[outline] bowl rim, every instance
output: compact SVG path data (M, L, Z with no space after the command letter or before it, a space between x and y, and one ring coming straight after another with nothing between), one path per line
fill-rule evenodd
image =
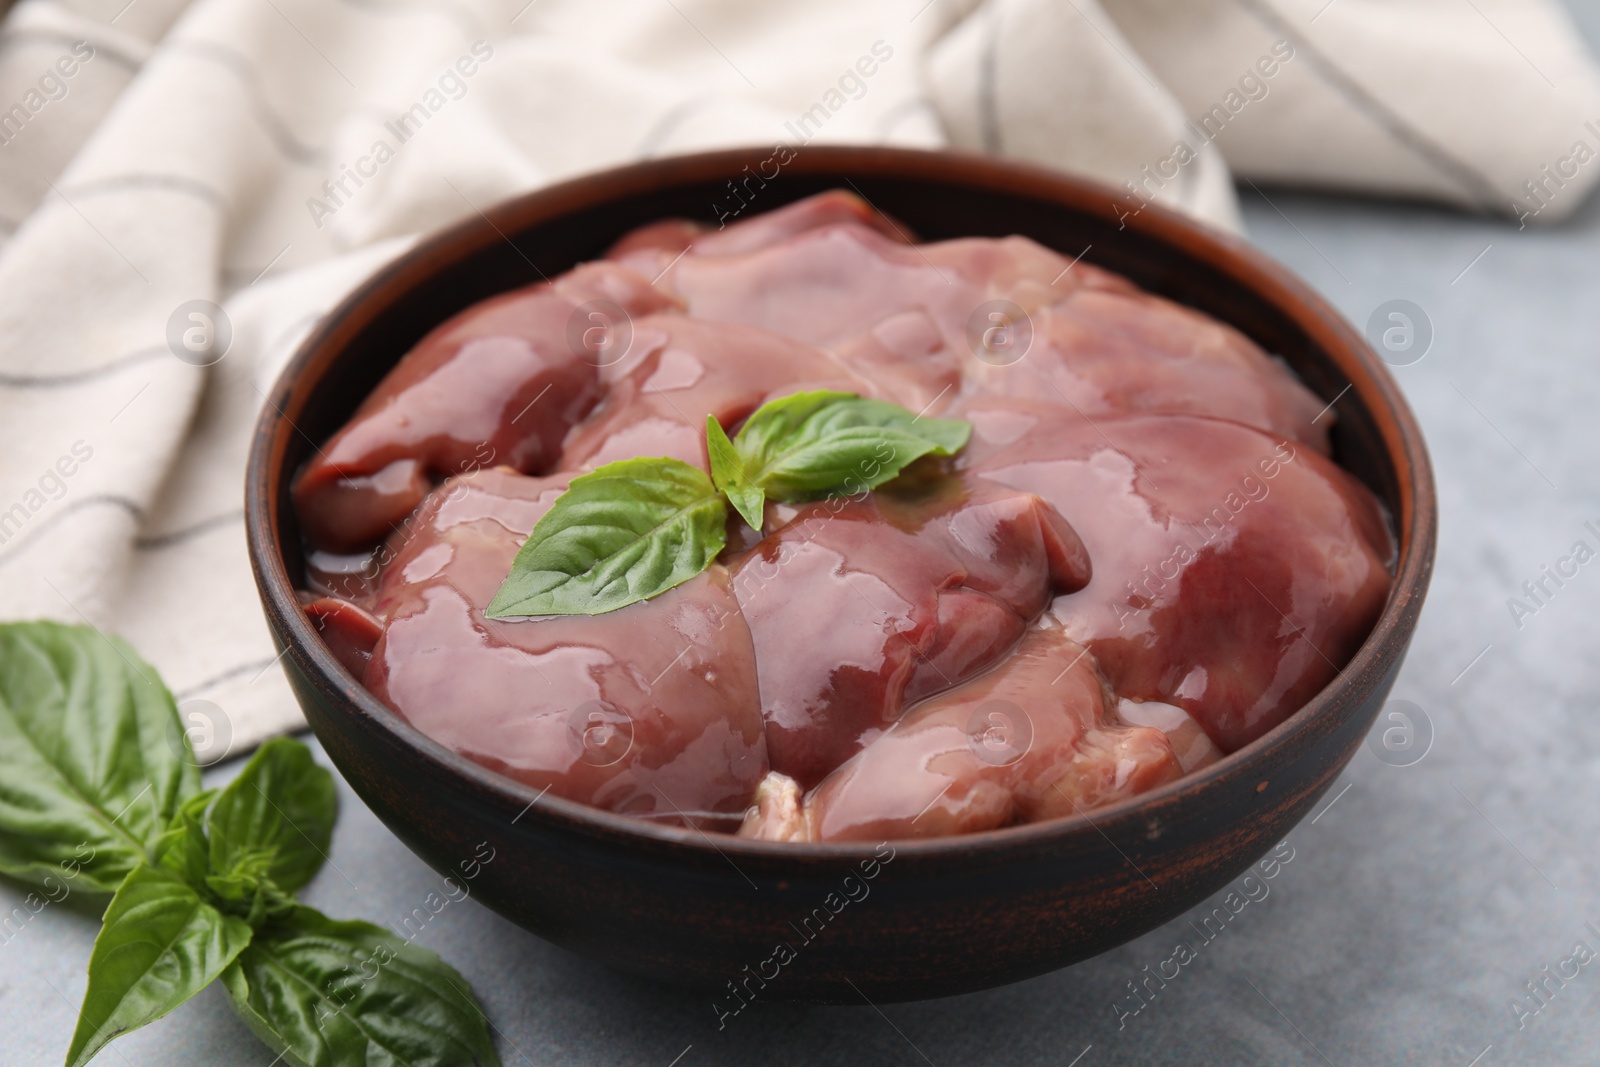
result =
M924 839L892 839L896 855L934 858L1041 844L1078 835L1107 838L1104 825L1124 822L1226 782L1323 726L1347 679L1367 676L1403 655L1431 574L1437 533L1435 488L1425 440L1399 386L1362 335L1305 281L1245 240L1148 201L1135 214L1117 210L1129 196L1097 181L1045 167L963 151L829 145L797 149L785 169L802 174L866 171L876 176L924 177L969 187L975 196L1003 190L1044 199L1116 222L1157 244L1180 247L1267 302L1305 331L1348 380L1347 390L1370 409L1398 479L1400 514L1391 516L1398 544L1393 580L1381 614L1355 654L1325 687L1271 731L1206 767L1142 794L1085 813L966 834ZM274 436L299 432L284 410L292 405L301 375L356 311L423 264L454 265L526 226L524 214L548 218L563 205L597 206L621 196L739 173L741 166L772 157L775 149L761 145L642 161L588 174L508 198L421 238L350 290L318 323L279 372L256 421L247 467L245 503L248 552L271 630L288 635L287 652L301 671L327 680L396 741L512 811L557 830L690 851L709 859L739 857L757 861L869 860L878 846L868 842L773 842L660 824L551 795L489 769L431 739L367 691L324 644L302 609L274 535L278 502L272 461Z

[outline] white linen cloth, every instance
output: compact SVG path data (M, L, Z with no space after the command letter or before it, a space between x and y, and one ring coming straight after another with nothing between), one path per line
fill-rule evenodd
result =
M127 636L184 699L220 709L235 752L302 721L274 657L245 556L240 489L249 434L265 391L301 337L352 286L422 233L537 185L640 158L721 146L822 141L964 146L1061 166L1125 188L1130 212L1151 197L1221 226L1236 226L1233 177L1430 198L1540 224L1572 212L1600 172L1600 77L1562 10L1544 0L588 0L24 0L0 27L0 616L89 621ZM185 329L204 329L179 309L197 299L224 305L232 342L221 361L202 368L177 357Z

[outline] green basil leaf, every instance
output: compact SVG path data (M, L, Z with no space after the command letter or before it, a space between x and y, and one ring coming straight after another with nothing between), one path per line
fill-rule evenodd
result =
M71 875L91 890L112 893L164 834L180 804L200 790L199 773L171 696L154 671L123 642L85 627L46 622L0 624L0 872L35 882L51 875Z
M435 955L369 923L334 921L307 907L298 908L263 927L222 980L240 1018L292 1067L367 1067L376 1063L414 1067L498 1067L486 1017L462 976Z
M749 526L758 531L763 528L765 491L750 480L743 468L743 462L735 446L714 416L708 415L706 429L708 454L713 482Z
M67 1060L68 1067L84 1065L112 1039L164 1016L202 990L228 967L251 941L251 928L242 920L219 913L176 873L163 867L140 865L130 873L111 901L91 955L86 992Z
M269 879L249 875L234 874L226 876L208 875L203 884L223 912L242 919L253 929L257 929L275 917L293 910L297 903L294 896L284 892Z
M296 892L310 881L326 860L336 816L336 795L332 775L314 762L309 748L292 738L278 738L263 744L236 778L220 792L208 817L210 886L225 900L240 901L253 897L260 881L266 879L285 894Z
M158 842L153 852L155 861L158 865L179 875L193 888L202 888L209 873L209 845L204 828L204 813L219 791L212 789L199 794L184 802L176 813L169 829Z
M726 504L705 472L679 460L664 457L621 460L575 478L534 528L485 614L491 618L568 614L599 615L654 597L702 573L726 544Z
M734 440L745 476L775 500L800 501L828 495L861 493L892 480L908 465L925 454L952 455L965 446L972 428L966 421L922 418L897 405L838 392L816 391L787 396L764 404L750 418Z

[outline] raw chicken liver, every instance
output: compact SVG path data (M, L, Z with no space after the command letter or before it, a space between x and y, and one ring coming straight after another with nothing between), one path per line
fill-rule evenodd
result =
M588 413L601 394L596 358L582 347L583 329L574 329L574 312L587 301L607 301L632 316L670 306L672 300L623 267L604 263L583 266L551 284L535 285L476 304L433 330L394 367L346 424L310 461L292 487L306 538L314 548L344 553L371 548L418 506L436 482L449 475L501 464L538 474L553 466L567 431Z
M725 568L717 566L659 597L604 616L564 616L531 621L486 619L483 613L531 528L566 486L563 478L538 479L492 469L457 477L438 488L396 538L404 540L382 576L374 613L386 627L364 676L368 688L428 736L461 754L529 785L606 809L679 822L740 813L767 768L752 644Z
M968 237L923 244L856 196L836 190L717 228L669 218L623 236L603 260L461 311L411 350L300 474L292 493L307 545L305 609L337 656L378 697L438 743L526 784L611 811L779 841L877 840L957 834L1071 815L1154 789L1262 737L1334 679L1365 639L1388 594L1393 543L1377 500L1328 457L1332 412L1283 365L1235 329L1061 251L1021 237ZM576 475L625 458L670 457L706 468L705 419L712 415L731 436L762 403L813 388L855 393L973 426L958 457L925 457L873 492L802 503L767 502L761 530L730 513L727 546L704 573L649 600L603 615L488 620L484 612L534 525Z
M1118 694L1173 704L1189 712L1224 751L1233 751L1271 729L1334 678L1368 633L1388 593L1391 541L1374 498L1354 478L1314 451L1224 420L1173 416L1128 416L1090 421L1069 411L1031 426L1014 444L974 463L970 471L1054 503L1082 534L1095 568L1088 587L1056 600L1051 610L1070 636L1090 648Z
M944 836L1080 813L1179 778L1181 768L1165 735L1156 728L1117 725L1108 717L1103 684L1087 651L1056 628L1031 629L1015 652L993 671L919 704L825 779L801 804L784 797L795 788L774 774L764 784L759 800L740 833L774 840L878 840Z
M755 642L770 763L808 788L895 721L907 704L982 672L1008 653L1054 594L1081 588L1089 579L1089 561L1075 531L1036 496L959 478L937 477L894 491L808 504L745 555L733 561L734 587Z

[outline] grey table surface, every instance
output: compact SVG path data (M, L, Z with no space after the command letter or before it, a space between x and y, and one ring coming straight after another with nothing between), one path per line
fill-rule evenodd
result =
M1600 953L1600 660L1589 621L1600 607L1600 563L1585 567L1519 627L1506 601L1588 534L1583 523L1600 517L1600 366L1592 364L1600 329L1600 198L1559 229L1533 230L1419 206L1244 189L1248 232L1264 249L1302 274L1358 325L1392 298L1421 306L1435 331L1427 357L1395 372L1428 434L1438 479L1442 525L1436 576L1411 653L1393 695L1421 708L1435 736L1424 759L1395 767L1363 748L1317 812L1289 835L1293 858L1212 944L1136 1015L1118 1016L1128 985L1191 934L1184 918L1094 960L1021 984L946 1000L891 1006L809 1007L757 1004L719 1032L709 999L627 978L534 938L470 900L449 905L418 938L464 972L485 1005L507 1065L924 1064L1104 1065L1153 1063L1510 1065L1600 1063L1600 957L1534 1007L1525 987L1571 956L1578 941ZM63 907L48 908L0 947L0 1065L59 1064L70 1038L97 922ZM442 883L341 784L342 813L330 862L305 895L330 915L396 924ZM215 986L164 1020L117 1042L96 1064L252 1064L267 1067L272 1056L244 1030ZM1600 42L1600 2L1573 6L1591 42ZM17 885L0 882L0 915L21 903ZM237 763L207 773L213 784L236 772Z

